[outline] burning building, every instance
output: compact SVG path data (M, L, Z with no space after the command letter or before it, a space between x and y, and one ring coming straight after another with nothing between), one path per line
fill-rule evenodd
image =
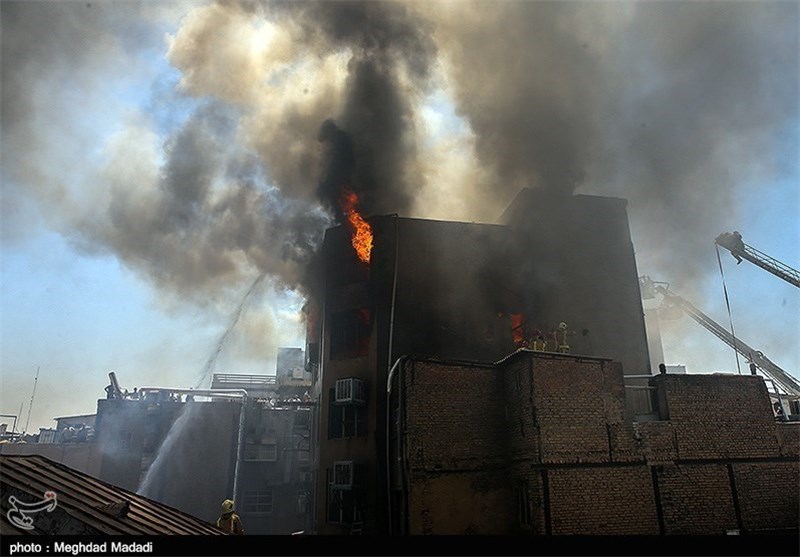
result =
M512 203L496 225L402 218L394 214L367 218L369 243L358 239L360 228L353 222L327 230L322 249L323 286L317 298L319 321L311 337L320 342L308 351L317 354L314 394L319 403L316 511L316 529L321 533L343 533L355 527L367 533L385 533L389 507L386 473L387 378L394 363L404 354L451 360L495 362L541 335L547 351L610 358L621 363L624 373L635 376L651 373L638 279L624 200L583 195L552 198L526 189ZM368 253L358 251L362 245L370 245Z

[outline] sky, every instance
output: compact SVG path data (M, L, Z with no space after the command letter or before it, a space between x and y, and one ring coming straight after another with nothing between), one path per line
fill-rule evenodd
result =
M357 153L353 180L366 213L493 223L521 187L626 198L638 272L667 283L727 329L729 322L714 237L738 229L745 242L794 268L800 267L800 90L800 3L775 1L522 2L510 1L355 2L46 1L16 2L0 1L0 124L0 346L0 413L19 415L19 426L33 433L58 416L93 413L113 370L123 386L198 386L210 372L273 373L279 346L304 346L303 306L316 245L337 217L323 186L331 171L331 145L317 139L322 122L331 118L352 137ZM736 335L800 379L800 290L748 262L739 265L723 251L721 259ZM736 354L690 318L661 322L665 360L694 372L737 372Z

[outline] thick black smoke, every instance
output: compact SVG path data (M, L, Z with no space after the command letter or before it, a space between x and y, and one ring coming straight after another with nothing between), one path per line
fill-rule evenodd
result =
M463 220L494 220L522 187L534 187L559 195L586 193L627 197L640 269L669 282L680 276L678 290L690 296L713 274L712 241L722 231L739 229L747 238L747 216L736 199L774 192L778 176L799 182L796 161L781 159L777 153L798 153L799 4L795 2L382 2L294 1L197 4L186 11L164 47L156 23L158 4L2 2L2 118L3 236L7 241L27 222L17 210L32 198L44 221L88 250L112 253L167 292L197 299L237 284L239 291L264 272L282 284L302 290L322 233L336 215L336 182L348 181L367 213L419 214L419 202L436 189L440 199L458 199ZM188 106L179 124L163 130L145 116L122 121L115 88L139 73L152 83L153 107L164 96L162 76L147 75L136 52L141 43L168 59L181 78L170 98ZM439 88L450 97L468 132L457 139L472 149L462 161L447 161L448 181L441 184L431 166L436 146L423 143L423 104ZM115 141L98 143L90 129L99 122L123 122ZM330 118L346 140L319 142L320 127Z
M679 277L687 289L709 269L705 258L719 232L745 227L747 215L737 212L737 196L752 195L754 188L772 188L777 174L789 170L797 179L797 169L777 160L776 153L798 153L798 4L794 2L509 2L422 5L437 26L436 42L448 64L458 110L474 132L475 154L492 175L477 201L501 211L521 187L528 186L563 194L588 193L629 198L629 209L642 265Z
M301 37L313 49L343 50L349 53L347 76L338 109L320 130L320 137L328 147L327 160L318 192L328 207L335 204L341 187L346 184L357 193L366 213L411 212L417 191L423 183L417 167L417 131L415 127L416 110L419 98L427 89L436 50L429 23L398 2L313 1L266 4L265 9L285 14L302 30Z

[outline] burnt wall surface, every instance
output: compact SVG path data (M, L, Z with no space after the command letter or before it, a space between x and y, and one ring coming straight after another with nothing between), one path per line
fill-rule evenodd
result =
M669 410L669 419L633 424L625 421L621 368L614 362L521 350L501 361L492 370L452 361L408 360L403 367L403 394L393 394L393 402L403 411L392 444L398 446L391 459L401 480L394 485L405 493L410 534L483 532L496 534L575 535L723 535L729 531L775 533L798 532L800 502L800 466L797 455L781 450L797 429L771 418L769 398L761 378L724 375L658 377L652 383ZM490 500L508 521L479 520L461 507L488 505ZM707 444L712 451L699 450Z
M524 247L517 261L526 284L528 319L532 327L545 331L550 330L562 321L567 323L570 332L568 338L572 353L609 358L622 363L625 374L641 375L648 372L650 368L642 302L640 294L635 256L624 199L583 195L552 198L530 189L523 189L501 217L501 222L508 225L515 240Z
M412 531L427 534L495 534L505 532L515 513L511 489L505 477L507 431L504 416L502 385L493 366L463 363L455 366L431 360L411 359L402 367L396 384L400 386L397 396L406 402L403 437L407 442L404 449L412 475L404 480L409 486L409 526Z

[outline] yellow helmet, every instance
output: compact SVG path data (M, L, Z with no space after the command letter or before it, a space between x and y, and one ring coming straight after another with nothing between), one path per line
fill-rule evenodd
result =
M234 508L234 503L231 499L227 499L222 502L221 507L221 512L224 514L228 513L233 512Z

